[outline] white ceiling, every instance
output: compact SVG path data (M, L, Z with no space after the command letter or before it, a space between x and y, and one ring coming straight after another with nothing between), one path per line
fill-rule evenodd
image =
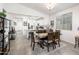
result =
M49 11L46 7L46 3L20 3L25 6L36 10L42 12L46 14L49 14ZM71 7L73 7L79 4L79 3L57 3L53 9L52 10L52 14L55 13L59 12L63 10L67 9Z

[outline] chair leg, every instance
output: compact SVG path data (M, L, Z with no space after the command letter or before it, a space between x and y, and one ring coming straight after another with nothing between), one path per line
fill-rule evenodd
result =
M60 48L60 40L58 40L58 44Z
M31 48L32 46L32 40L31 42Z
M54 44L52 42L52 46L54 50Z
M28 35L28 41L30 39L30 35Z
M79 38L78 40L78 48L79 46Z
M54 46L56 50L56 43Z
M44 49L43 44L42 40L41 42L40 40L39 44L42 49Z
M77 44L75 44L74 48L76 48Z
M75 37L75 44L74 48L76 48L77 44L77 39Z
M52 43L53 49L57 48L56 47L56 44Z
M49 53L49 44L47 42L47 50Z
M32 49L34 52L35 43L34 41L33 45L33 49Z

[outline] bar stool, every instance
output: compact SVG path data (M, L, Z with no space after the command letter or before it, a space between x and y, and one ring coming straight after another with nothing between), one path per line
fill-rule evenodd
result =
M75 44L74 48L76 48L78 46L79 48L79 36L75 36Z

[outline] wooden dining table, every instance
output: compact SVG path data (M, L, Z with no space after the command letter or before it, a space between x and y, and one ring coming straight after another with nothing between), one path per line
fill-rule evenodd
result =
M40 38L44 38L44 37L48 36L48 33L34 33L34 35Z

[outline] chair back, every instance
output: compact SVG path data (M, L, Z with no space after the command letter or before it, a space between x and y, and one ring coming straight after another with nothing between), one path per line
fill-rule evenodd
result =
M46 33L46 30L37 30L36 33Z
M56 30L55 35L55 39L59 39L60 37L60 30Z
M49 32L53 32L53 29L49 29Z
M54 41L55 40L54 37L54 32L49 32L48 35L48 40L50 40Z
M32 42L35 42L34 33L35 32L30 32L31 36L31 38Z

